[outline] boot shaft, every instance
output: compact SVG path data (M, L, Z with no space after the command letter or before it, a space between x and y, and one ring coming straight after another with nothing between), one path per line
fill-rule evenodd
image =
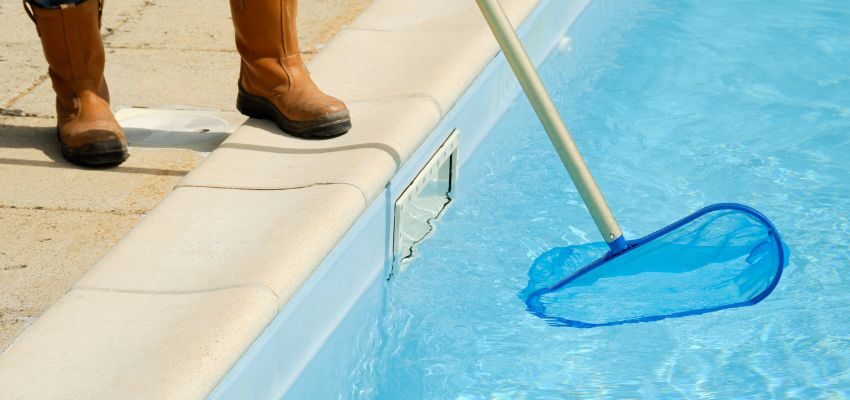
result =
M314 86L303 64L299 49L296 26L297 0L230 0L231 9L236 36L236 46L242 59L239 82L240 87L252 93L266 97L289 93L300 88Z
M91 91L108 100L103 77L105 62L105 55L100 30L100 22L102 11L102 0L88 0L77 5L65 5L51 9L36 7L28 8L35 23L49 67L49 73L59 101L65 101L86 91Z
M296 26L297 6L297 0L229 0L236 34L236 45L243 59L250 60L265 58L300 57Z

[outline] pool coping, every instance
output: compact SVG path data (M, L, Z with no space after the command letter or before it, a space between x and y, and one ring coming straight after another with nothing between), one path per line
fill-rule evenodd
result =
M363 363L371 354L386 309L388 290L395 275L405 273L395 251L398 203L415 184L417 177L434 159L446 160L442 148L458 149L451 161L453 185L465 186L463 167L520 93L520 88L504 57L495 56L387 185L381 194L358 219L356 223L220 383L209 399L239 399L256 397L284 399L325 398L348 398L356 395L346 391L362 383L354 381L352 372L364 368ZM520 26L519 33L530 56L538 65L554 52L568 52L572 49L567 31L589 4L589 0L569 1L542 0ZM286 354L286 361L281 363L280 354ZM298 327L298 332L293 333L291 327Z
M438 126L499 50L473 1L376 0L308 64L313 76L324 90L344 99L351 108L354 127L348 135L329 141L303 141L278 134L268 122L251 120L236 131L126 236L93 269L0 355L0 386L12 398L206 398L280 312L284 309L372 204L383 201L389 183L404 169L416 173L416 165L410 163ZM541 0L504 0L506 10L517 25L528 17Z

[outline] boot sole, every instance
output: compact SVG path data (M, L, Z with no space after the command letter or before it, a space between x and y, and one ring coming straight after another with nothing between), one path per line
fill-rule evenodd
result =
M116 166L122 163L130 156L126 146L121 141L105 141L87 144L79 148L72 148L67 146L60 140L62 156L68 161L77 165L89 167L103 167L101 168Z
M351 128L350 116L347 110L324 116L312 121L292 121L285 117L272 102L264 98L249 94L240 88L237 100L237 109L243 114L249 117L274 121L281 130L290 135L302 138L315 139L328 139L340 136L348 132Z

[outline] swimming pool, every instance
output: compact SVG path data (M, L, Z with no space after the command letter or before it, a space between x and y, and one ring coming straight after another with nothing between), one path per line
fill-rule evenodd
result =
M791 259L774 294L755 306L662 321L589 329L553 327L527 312L520 296L533 260L551 248L598 241L594 226L525 99L520 96L466 164L451 204L429 239L420 244L406 269L387 282L384 308L360 334L360 344L347 355L358 359L356 370L339 384L340 397L377 399L714 398L847 398L850 394L850 280L846 276L850 259L850 51L850 4L825 0L722 2L593 0L569 31L572 40L546 60L540 71L628 238L643 236L709 203L732 201L753 205L773 220L791 249Z

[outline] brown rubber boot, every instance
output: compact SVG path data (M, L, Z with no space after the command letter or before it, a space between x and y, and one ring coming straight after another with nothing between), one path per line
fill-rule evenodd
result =
M100 32L100 17L102 9L102 0L88 0L76 5L65 5L55 8L28 7L25 1L25 7L35 23L40 37L56 97L58 132L63 156L72 163L87 166L115 166L128 158L127 145L123 130L115 119L109 107L109 92L103 75L105 60L104 50Z
M242 59L237 104L237 110L250 117L273 120L286 133L303 138L329 138L345 134L351 126L348 109L343 102L322 92L311 79L304 65L299 51L295 20L298 0L231 0L230 4L236 33L236 45Z

